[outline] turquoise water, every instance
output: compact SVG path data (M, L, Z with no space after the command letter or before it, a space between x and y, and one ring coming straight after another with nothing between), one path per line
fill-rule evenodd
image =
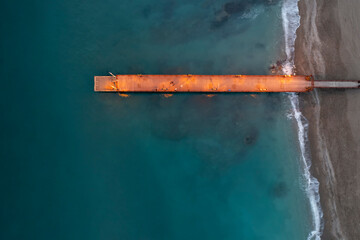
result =
M182 94L167 98L161 95L133 94L127 99L114 94L93 93L93 75L107 75L108 70L115 73L267 74L269 65L283 57L280 2L271 6L265 1L244 1L227 10L232 13L225 18L221 10L226 1L205 0L201 1L138 0L134 1L67 1L1 2L1 65L2 85L0 97L1 114L0 156L1 162L0 239L299 239L305 239L310 229L310 219L306 197L302 189L298 147L294 122L286 118L291 106L284 94L222 94L211 97L194 94Z

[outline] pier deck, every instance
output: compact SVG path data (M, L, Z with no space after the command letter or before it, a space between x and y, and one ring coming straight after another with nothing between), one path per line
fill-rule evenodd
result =
M314 88L359 88L360 84L360 81L352 81L344 80L332 81L323 80L319 81L315 81L314 84Z
M360 81L331 81L327 80L321 81L315 81L312 76L290 75L118 75L114 76L94 76L94 91L99 92L154 92L163 93L186 92L212 93L223 92L303 92L310 91L315 88L359 88Z
M303 92L311 90L313 87L313 81L312 77L302 76L272 75L117 75L116 77L112 76L95 76L94 83L94 90L101 92L188 92L204 92L208 93L215 92Z

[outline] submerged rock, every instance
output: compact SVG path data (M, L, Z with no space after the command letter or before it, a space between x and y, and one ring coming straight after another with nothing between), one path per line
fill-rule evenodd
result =
M213 21L211 26L212 28L216 28L220 27L225 23L227 22L230 16L228 13L223 10L219 11L218 11L215 16L215 21Z
M151 6L149 5L145 7L142 9L142 15L144 18L148 18L151 14L153 10Z
M246 135L244 139L244 143L247 145L254 145L256 142L258 138L258 131L255 129L250 129L248 133Z
M222 10L218 11L215 16L215 20L212 24L212 27L215 28L221 27L223 25L227 22L231 15L244 12L246 10L247 6L248 5L241 2L229 2L224 4Z
M267 6L269 7L278 3L281 0L250 0L246 1L245 0L241 1L234 1L228 2L223 5L222 9L215 13L215 21L212 22L212 26L213 28L217 28L222 26L234 15L239 15L244 14L250 11L251 9L261 5L266 7Z
M265 47L265 44L261 43L256 43L255 46L255 48L260 49L265 49L266 45Z
M268 5L274 5L278 3L279 3L280 0L265 0L265 3Z
M247 4L246 4L242 2L229 2L225 4L224 7L223 6L225 12L231 15L232 14L240 13L245 11L247 8Z
M284 197L288 194L289 190L285 182L277 182L279 183L275 184L271 190L271 195L275 197L280 198Z

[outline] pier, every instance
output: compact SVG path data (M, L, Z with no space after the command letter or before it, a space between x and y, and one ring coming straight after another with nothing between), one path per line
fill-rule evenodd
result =
M313 90L315 88L359 88L360 81L348 81L342 80L332 81L328 80L324 81L316 80L311 76L293 75L189 75L139 75L94 76L94 92L116 92L125 93L140 92L165 93L186 92L209 93L240 92L305 92Z

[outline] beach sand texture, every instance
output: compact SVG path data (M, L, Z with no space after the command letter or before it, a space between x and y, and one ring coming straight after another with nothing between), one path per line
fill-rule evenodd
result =
M360 239L360 152L359 148L360 142L360 90L317 90L311 93L302 94L302 109L309 122L309 140L313 165L312 170L314 175L320 182L320 199L324 214L324 230L322 239ZM299 5L301 20L301 25L297 32L295 61L297 69L297 74L313 74L316 79L360 79L360 13L360 0L354 0L343 1L337 0L300 0Z

